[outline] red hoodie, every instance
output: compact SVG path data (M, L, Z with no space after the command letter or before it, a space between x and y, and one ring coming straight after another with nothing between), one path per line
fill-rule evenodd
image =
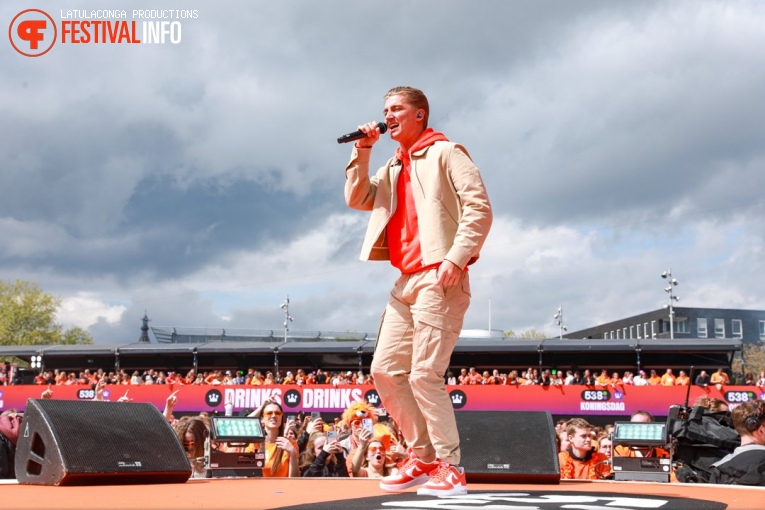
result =
M407 153L398 147L395 155L402 163L402 169L396 186L397 206L387 225L387 238L391 264L405 274L410 274L436 267L441 263L423 267L419 237L418 219L411 187L411 163L410 154L430 146L437 141L449 141L442 133L436 132L431 128L427 128Z

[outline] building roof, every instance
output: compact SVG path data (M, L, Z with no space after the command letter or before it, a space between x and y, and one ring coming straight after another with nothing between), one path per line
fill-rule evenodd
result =
M32 356L42 355L44 367L51 369L80 370L87 368L101 368L112 371L116 366L127 369L142 369L151 368L181 370L196 365L201 369L268 367L277 362L282 366L310 368L344 369L369 366L375 346L375 340L293 340L287 341L211 341L198 343L58 345L0 346L0 356L14 356L29 362ZM671 341L667 339L597 339L533 339L459 338L452 357L452 366L470 366L505 369L530 366L595 368L668 367L706 367L729 366L735 353L741 350L741 339L687 339Z

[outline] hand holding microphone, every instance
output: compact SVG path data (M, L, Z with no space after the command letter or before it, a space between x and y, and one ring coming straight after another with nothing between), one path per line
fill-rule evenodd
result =
M338 144L359 140L364 140L359 147L371 148L379 139L380 135L385 133L387 130L387 125L382 122L371 122L363 125L359 126L357 131L352 132L342 136L337 139Z

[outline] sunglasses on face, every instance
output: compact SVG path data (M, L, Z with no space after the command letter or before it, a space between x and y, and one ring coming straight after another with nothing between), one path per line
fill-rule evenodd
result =
M276 410L274 411L267 411L263 413L263 416L267 418L274 417L280 417L284 414L280 411Z
M189 451L193 449L195 444L195 441L183 441L182 445L183 443L184 450Z
M368 453L384 453L384 448L380 446L372 446L368 447Z

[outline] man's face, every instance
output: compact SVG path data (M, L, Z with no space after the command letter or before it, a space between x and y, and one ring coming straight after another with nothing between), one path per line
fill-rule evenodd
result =
M573 435L569 435L569 440L573 448L580 449L589 449L591 446L591 429L585 428L575 429L575 433Z
M405 146L411 146L419 137L423 130L424 118L418 118L418 113L424 115L421 109L417 109L411 104L407 102L405 97L401 95L393 95L385 101L383 113L391 138L396 141Z

